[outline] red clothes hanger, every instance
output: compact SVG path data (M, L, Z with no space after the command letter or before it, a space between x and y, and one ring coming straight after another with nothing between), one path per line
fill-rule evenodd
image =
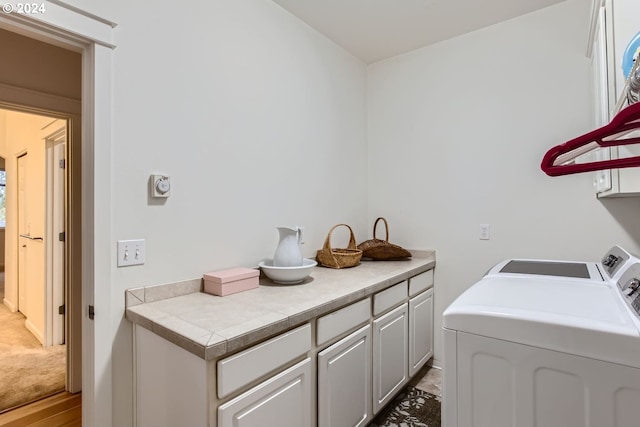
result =
M607 169L617 168L636 167L640 166L640 156L598 161L594 162L563 164L571 161L580 155L598 147L608 147L640 143L640 136L628 136L633 130L640 130L640 103L635 103L623 109L606 125L548 150L543 159L541 165L542 170L549 176L558 176Z

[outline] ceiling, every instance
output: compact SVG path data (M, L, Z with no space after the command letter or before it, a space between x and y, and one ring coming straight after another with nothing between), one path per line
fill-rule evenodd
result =
M272 0L366 63L371 63L413 50L531 12L564 1L563 0L367 0Z

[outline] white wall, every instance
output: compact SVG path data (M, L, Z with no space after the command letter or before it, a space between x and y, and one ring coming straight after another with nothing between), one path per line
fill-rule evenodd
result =
M113 54L113 158L96 160L112 169L112 322L111 335L95 337L113 344L113 380L113 425L130 425L133 411L131 326L124 318L124 289L193 278L213 269L255 264L261 258L271 256L278 238L274 226L299 224L307 228L305 256L313 256L331 225L342 221L352 224L358 238L368 236L373 219L380 214L390 219L392 240L406 247L437 249L436 293L438 313L495 262L514 255L597 259L609 244L618 243L637 251L640 234L635 216L640 204L637 200L595 201L588 175L548 179L537 166L547 148L589 129L588 61L584 57L588 5L576 0L368 67L358 61L268 0L221 0L195 2L187 7L165 2L74 0L68 2L118 23ZM119 269L115 268L115 240L146 238L146 265ZM172 195L163 205L147 199L147 180L150 173L166 173L172 177ZM479 223L491 223L492 241L477 240Z
M589 84L589 61L585 56L589 2L570 0L558 5L370 66L368 75L369 141L369 220L379 215L387 216L392 229L391 240L408 247L428 247L437 250L435 285L436 311L436 332L435 363L440 364L442 354L441 315L446 306L499 260L516 257L599 260L610 245L619 244L637 253L640 239L640 199L598 201L595 197L590 174L551 178L542 173L539 165L547 149L592 129ZM480 223L490 223L491 240L479 241Z
M4 169L7 148L6 147L6 110L0 110L0 155L3 159L3 167Z
M300 225L306 228L305 256L315 256L332 224L347 222L363 235L367 231L366 174L366 66L268 0L223 0L195 2L188 7L168 2L145 3L122 0L98 3L77 0L71 3L116 21L113 78L112 213L112 335L95 338L113 342L113 425L131 425L132 416L132 347L131 324L124 319L124 292L127 288L197 278L207 271L237 266L254 266L263 258L272 257L278 240L277 225ZM116 239L142 238L146 240L146 263L142 266L115 269ZM171 197L162 204L147 199L147 180L152 172L171 175Z
M5 303L13 307L18 306L18 262L20 247L25 244L25 262L24 271L26 278L22 284L26 287L19 292L25 292L24 305L18 308L27 318L26 325L38 340L42 343L44 339L45 327L45 248L43 242L17 238L19 233L27 233L34 237L45 237L46 169L46 153L41 129L53 119L47 117L11 111L7 111L2 114L5 119L5 133L0 136L0 146L6 147L6 156L5 163L7 179L5 206L6 214L6 245L9 249L6 253L5 278ZM18 157L26 154L27 175L25 179L25 229L18 230Z

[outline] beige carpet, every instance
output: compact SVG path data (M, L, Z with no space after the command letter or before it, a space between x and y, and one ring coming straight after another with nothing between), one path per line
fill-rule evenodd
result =
M24 326L25 317L20 313L11 313L2 302L4 295L4 283L0 283L0 412L31 402L61 391L65 389L66 352L65 345L55 346L44 348L30 332Z

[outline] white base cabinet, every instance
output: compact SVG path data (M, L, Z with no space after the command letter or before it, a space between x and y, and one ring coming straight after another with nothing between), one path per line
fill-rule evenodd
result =
M208 409L207 392L206 361L177 346L139 325L135 325L135 349L136 385L135 396L136 410L135 427L206 426Z
M374 390L373 409L375 414L388 403L408 380L408 350L409 346L408 337L408 308L406 303L373 321L373 384Z
M429 270L312 321L219 360L204 360L136 324L134 331L136 398L136 427L152 426L156 427L182 425L209 427L365 427L433 355L433 270Z
M291 427L311 427L312 423L311 400L311 362L308 358L228 402L218 407L218 427L259 427L268 426Z
M350 335L318 353L318 427L351 427L366 426L372 416L371 404L372 400L371 371L371 328L368 324Z

